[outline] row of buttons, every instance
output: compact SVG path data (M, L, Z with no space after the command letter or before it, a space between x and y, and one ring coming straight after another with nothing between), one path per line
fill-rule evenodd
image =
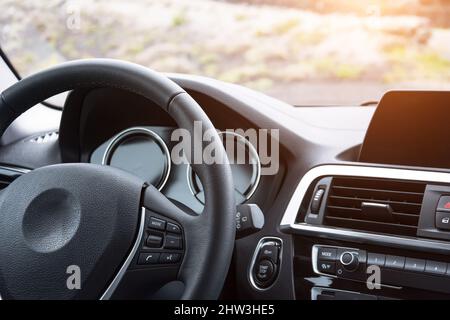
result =
M160 232L152 232L148 235L145 243L147 247L154 248L160 248L164 245L164 249L171 249L180 250L183 248L182 243L181 233L181 227L175 224L153 216L148 219L147 227L151 229L159 231ZM164 235L164 231L171 234Z
M416 272L423 272L431 274L444 275L446 274L450 276L450 265L446 263L442 262L404 257L398 256L379 254L372 253L368 253L368 265L376 265L392 269L402 270Z
M172 250L183 250L183 245L182 230L180 226L174 223L165 220L155 216L147 216L146 221L146 225L147 229L145 233L146 237L142 248L144 252L140 252L136 262L139 265L171 264L180 262L182 257L182 251L176 252L163 252L167 249ZM146 252L150 247L153 252Z
M177 225L163 220L155 217L150 217L149 221L148 219L147 227L153 229L163 231L165 231L177 234L181 234L181 228Z
M142 253L139 255L138 264L143 265L161 264L176 263L180 261L181 255L180 253L162 253L150 252L148 253Z
M146 241L146 246L152 248L161 248L164 241L164 248L167 249L182 249L182 239L180 236L176 236L168 235L164 237L164 236L165 235L161 234L150 233L147 238Z
M436 275L446 275L450 276L450 264L431 260L425 260L405 257L392 255L388 255L373 253L367 253L367 265L375 265L391 269L402 270L414 272L423 272ZM318 263L317 267L319 272L330 274L334 274L336 270L336 264L334 261L338 260L339 253L338 252L338 248L328 247L319 247L317 255L318 255ZM360 262L365 263L364 254L359 254ZM364 253L364 251L360 251L360 253Z

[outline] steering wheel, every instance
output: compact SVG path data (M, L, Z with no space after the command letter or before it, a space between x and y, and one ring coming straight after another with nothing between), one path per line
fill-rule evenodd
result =
M213 125L197 102L179 86L161 74L135 64L110 59L90 59L69 62L25 78L2 92L0 102L0 135L21 114L38 103L56 94L79 88L108 87L126 90L143 96L162 108L172 117L179 127L189 131L193 141L201 141L205 132L212 133L210 141L200 143L199 147L214 146L215 158L224 160L211 164L191 163L203 183L206 200L203 212L199 215L192 214L188 209L177 206L152 186L132 175L115 168L81 163L59 164L36 169L18 178L0 193L0 294L3 299L81 299L148 298L216 299L221 292L231 259L235 235L235 204L231 171L226 159L226 153ZM194 130L194 121L200 121L202 125L201 138Z

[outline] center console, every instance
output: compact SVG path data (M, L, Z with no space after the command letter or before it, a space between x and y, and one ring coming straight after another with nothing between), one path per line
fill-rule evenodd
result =
M450 233L447 222L450 205L447 201L450 194L450 172L425 171L407 168L360 165L324 165L312 169L303 177L281 222L281 228L286 232L293 234L295 248L294 261L294 273L296 292L299 298L311 297L324 298L323 289L327 298L342 298L354 294L352 299L381 298L398 299L416 297L450 298ZM330 295L331 289L338 290L339 294Z
M373 117L361 149L359 162L315 166L304 175L297 187L281 221L280 229L292 235L294 243L293 265L296 296L300 299L424 299L430 298L450 299L450 159L449 126L445 124L448 114L449 92L390 92L384 96Z

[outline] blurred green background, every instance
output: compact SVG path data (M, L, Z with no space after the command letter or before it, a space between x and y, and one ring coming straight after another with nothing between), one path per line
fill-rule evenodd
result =
M450 89L450 0L377 0L332 1L282 0L215 1L211 0L137 0L131 1L97 0L58 1L0 0L0 44L22 76L66 60L93 57L117 58L136 62L163 72L178 72L201 75L241 84L264 92L287 102L300 105L357 104L370 100L378 100L385 90L397 88Z

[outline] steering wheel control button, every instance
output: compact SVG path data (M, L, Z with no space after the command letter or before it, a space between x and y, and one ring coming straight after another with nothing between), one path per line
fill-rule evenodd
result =
M147 238L146 242L146 246L147 246L151 248L160 248L162 245L163 238L161 236L155 235L150 234Z
M135 267L141 269L145 267L150 267L153 271L158 266L165 269L169 265L174 265L180 263L183 257L184 238L183 237L183 228L175 221L167 219L163 216L152 212L151 214L147 213L145 220L145 232L142 237L141 250L137 255Z
M395 256L387 255L386 258L385 262L385 266L386 268L397 269L404 269L405 265L405 257Z
M335 262L325 261L318 261L318 271L322 273L327 274L334 275L336 271L336 264Z
M159 262L163 264L174 263L180 262L179 261L181 257L181 254L177 253L162 253L160 257L160 258Z
M384 266L385 264L386 256L382 254L370 253L368 253L368 256L367 263L370 267L370 265Z
M324 247L320 247L318 250L318 259L322 260L331 261L335 261L337 257L337 249L335 248Z
M165 243L164 248L167 249L182 249L182 241L181 237L168 235L165 239Z
M159 219L155 217L150 217L149 221L148 222L148 227L154 229L158 230L162 230L162 231L166 229L166 221Z
M157 264L159 261L160 257L160 253L142 253L139 255L138 264L141 265L146 265Z
M168 232L177 234L181 234L181 229L178 225L168 222L167 225L166 229Z
M427 260L426 263L425 268L425 272L428 273L432 274L443 275L446 273L447 269L447 264L442 262L433 261Z
M275 269L274 265L271 261L267 260L261 260L256 266L256 278L261 282L266 282L272 279L273 275L274 275Z

